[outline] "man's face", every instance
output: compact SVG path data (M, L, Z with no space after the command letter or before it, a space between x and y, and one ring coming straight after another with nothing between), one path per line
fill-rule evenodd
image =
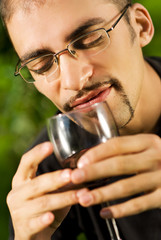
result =
M43 81L35 83L36 88L47 97L62 111L67 111L76 108L80 108L89 104L105 100L107 101L113 113L119 127L126 125L132 117L139 100L141 89L143 74L143 61L142 54L137 37L132 41L128 24L123 17L114 30L109 33L111 43L106 49L98 54L91 57L86 56L79 58L75 58L66 52L59 56L59 73L57 79L49 82L45 78ZM17 10L7 25L10 36L14 46L20 58L33 52L40 50L48 51L56 53L66 48L70 41L71 34L76 32L79 36L84 33L102 27L109 29L120 14L116 6L107 1L95 0L47 0L45 4L38 7L35 6L28 11ZM93 19L97 19L98 21L93 21L93 26L87 27L87 22Z

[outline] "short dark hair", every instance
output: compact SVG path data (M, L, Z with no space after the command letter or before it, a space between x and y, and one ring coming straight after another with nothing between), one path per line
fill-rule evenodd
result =
M111 2L115 4L121 8L122 8L128 4L132 4L132 0L108 0Z
M25 11L29 11L31 7L38 7L45 3L45 0L0 0L0 14L3 22L5 23L10 20L10 19L16 10L16 9L21 8Z
M0 14L3 22L5 22L10 19L10 18L13 13L13 0L0 0Z

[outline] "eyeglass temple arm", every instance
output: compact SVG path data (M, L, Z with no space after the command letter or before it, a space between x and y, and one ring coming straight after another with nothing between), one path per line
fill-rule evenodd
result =
M19 74L19 72L17 70L15 73L14 71L14 76L18 76Z
M20 65L20 59L16 65L15 72L14 71L14 76L18 76L20 74L18 68L19 63Z
M122 9L122 14L121 15L118 19L112 26L111 28L106 31L107 32L108 32L112 31L121 19L126 12L129 6L130 8L131 4L127 4L123 10Z

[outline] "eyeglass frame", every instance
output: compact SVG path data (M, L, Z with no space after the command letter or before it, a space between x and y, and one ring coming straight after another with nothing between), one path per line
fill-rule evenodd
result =
M21 62L20 58L16 65L14 75L15 77L19 75L20 75L23 80L28 83L34 83L36 80L33 79L33 82L30 82L25 79L20 72L22 68L23 68L28 64L33 61L41 57L44 57L49 55L53 55L54 61L57 63L57 69L59 65L58 56L65 52L67 52L71 54L72 56L76 58L76 55L69 50L69 46L71 45L78 40L83 37L89 34L102 29L103 31L104 29L110 39L110 35L108 33L113 30L122 18L126 12L127 10L131 5L130 3L126 5L120 13L122 12L122 14L120 16L109 29L106 30L105 28L98 28L94 30L90 31L87 33L83 34L69 43L66 47L66 48L62 50L57 53L49 53L36 57L32 59L31 59L24 64L19 67L19 65ZM55 72L57 70L56 68Z

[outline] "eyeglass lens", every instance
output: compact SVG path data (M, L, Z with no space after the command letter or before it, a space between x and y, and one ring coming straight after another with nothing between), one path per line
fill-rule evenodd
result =
M109 46L110 41L108 33L106 33L105 29L99 29L81 36L72 42L68 45L68 49L71 54L72 55L76 55L80 59L82 55L88 57L93 56L99 53ZM38 81L44 79L44 76L48 81L52 81L49 78L55 79L55 73L58 67L58 64L55 58L54 54L47 54L49 55L41 56L36 59L31 61L25 66L21 68L20 73L23 78L28 82Z

